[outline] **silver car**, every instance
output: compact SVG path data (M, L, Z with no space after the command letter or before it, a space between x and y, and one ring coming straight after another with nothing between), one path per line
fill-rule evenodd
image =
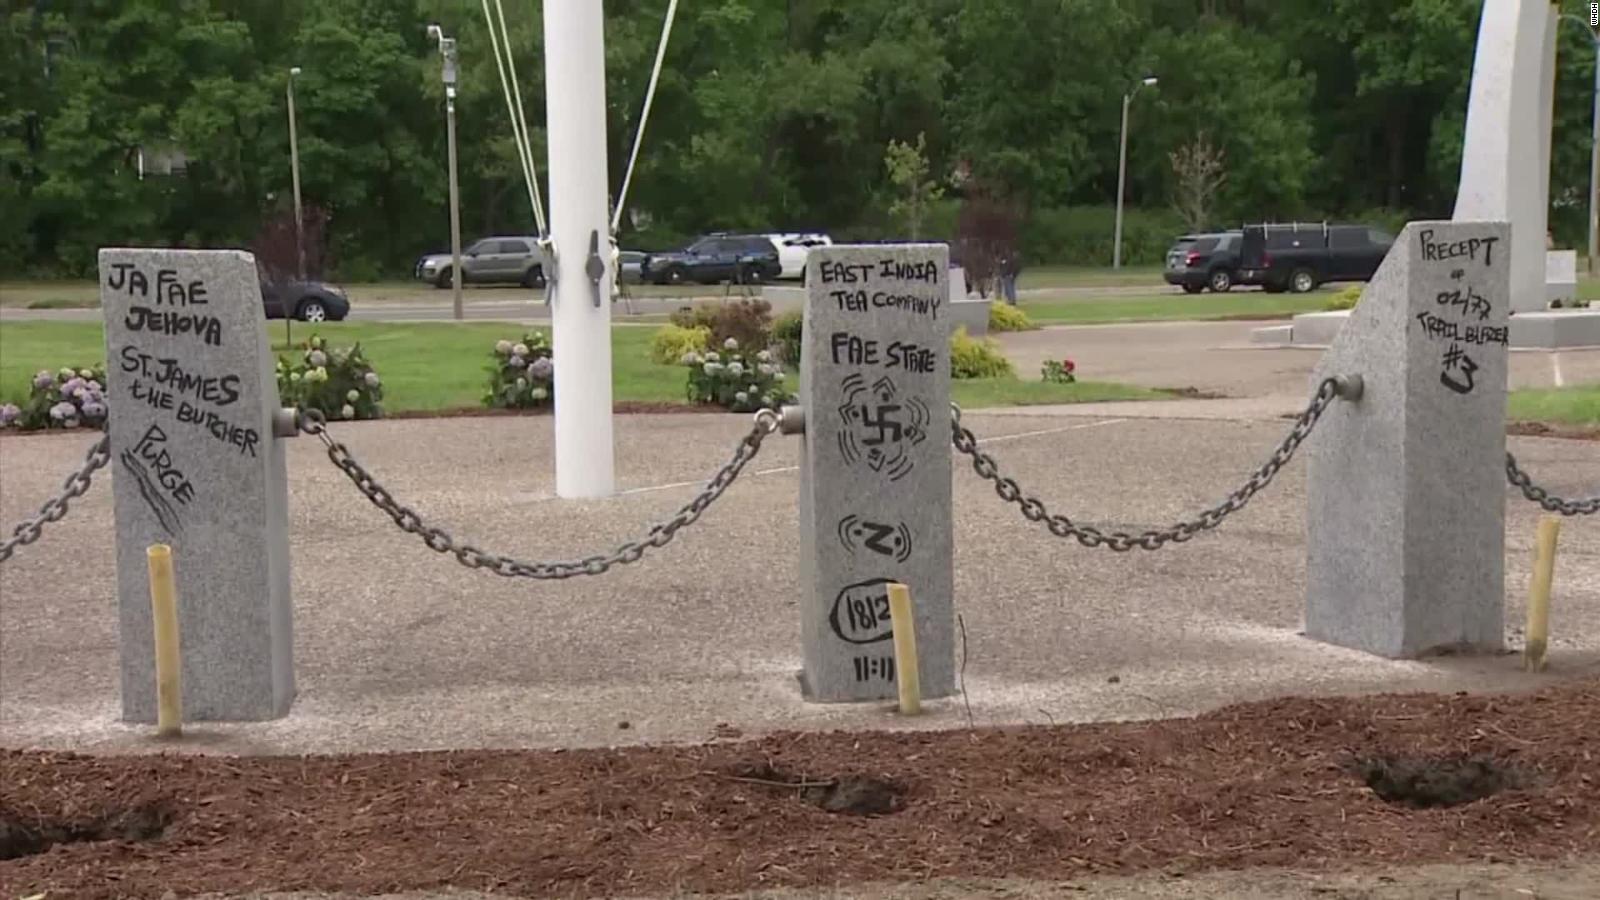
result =
M541 255L534 238L525 236L495 236L479 240L464 248L462 255L463 282L478 284L518 284L532 289L545 286ZM453 266L451 253L425 255L417 262L414 273L416 278L440 288L448 288L452 285Z

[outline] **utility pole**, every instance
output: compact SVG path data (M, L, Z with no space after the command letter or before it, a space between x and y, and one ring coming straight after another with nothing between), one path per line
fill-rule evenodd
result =
M1127 157L1127 144L1131 101L1141 86L1152 86L1158 83L1158 77L1146 77L1123 96L1121 119L1118 180L1114 233L1114 250L1113 269L1120 269L1122 254L1122 229Z
M1562 14L1561 19L1572 21L1582 27L1591 40L1596 56L1594 71L1591 152L1591 166L1588 196L1589 219L1588 230L1587 271L1592 276L1596 274L1597 259L1600 255L1600 34L1589 20L1570 14Z
M614 493L614 465L610 303L613 278L609 231L603 14L603 0L544 0L551 235L556 253L546 277L552 281L556 483L557 495L564 498L603 497Z
M445 89L447 121L447 144L452 266L453 317L457 320L464 319L464 306L462 289L463 279L461 256L456 130L456 100L457 62L456 40L445 36L439 25L435 24L428 27L429 35L438 41L442 59L442 79Z
M300 281L306 280L305 251L303 237L303 222L294 92L294 80L301 72L301 68L297 66L289 69L289 75L286 84L287 108L291 156L292 185L297 263L297 276Z

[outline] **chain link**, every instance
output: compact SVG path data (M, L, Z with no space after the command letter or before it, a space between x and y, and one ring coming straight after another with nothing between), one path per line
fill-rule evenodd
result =
M330 459L374 505L391 517L402 531L418 535L432 551L451 554L466 568L488 570L500 576L547 580L604 574L614 565L638 562L648 549L665 547L681 528L693 523L732 484L746 465L758 454L764 439L778 428L778 414L767 409L757 413L752 429L741 439L731 459L722 466L696 497L679 509L672 517L651 527L644 538L624 543L608 554L596 554L577 560L546 562L526 562L489 553L469 543L459 543L444 529L427 524L416 511L398 502L353 456L346 446L332 438L320 413L311 409L300 414L299 429L322 440Z
M67 477L60 493L46 502L35 517L24 521L11 531L11 536L0 542L0 563L10 560L17 547L31 544L38 540L45 524L59 521L67 514L71 500L81 497L90 488L94 472L110 462L109 437L104 436L89 448L83 465Z
M1533 483L1531 477L1521 469L1513 454L1506 452L1506 471L1509 483L1518 488L1526 499L1538 504L1545 510L1558 513L1564 516L1590 515L1600 511L1600 496L1579 500L1569 500L1549 494L1547 490Z
M1091 526L1077 524L1065 515L1051 514L1039 499L1025 495L1015 479L1001 475L994 458L981 450L973 433L960 423L960 408L952 404L953 441L956 450L971 457L974 471L983 479L993 482L997 494L1006 502L1016 504L1027 520L1044 524L1055 536L1075 539L1084 546L1091 548L1105 547L1123 553L1136 548L1155 551L1168 543L1184 543L1202 531L1215 528L1229 515L1244 508L1255 494L1267 486L1292 458L1303 441L1310 435L1321 416L1339 395L1339 380L1331 377L1321 382L1308 406L1298 417L1294 426L1265 463L1221 503L1202 512L1193 519L1179 522L1167 528L1135 534L1119 531L1107 533Z

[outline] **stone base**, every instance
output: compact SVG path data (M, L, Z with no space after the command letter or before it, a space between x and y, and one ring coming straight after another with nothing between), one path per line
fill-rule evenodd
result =
M1584 347L1600 347L1600 311L1593 308L1516 313L1510 317L1510 346L1515 349L1568 349ZM1251 340L1258 343L1289 344L1311 348L1322 348L1330 345L1350 316L1350 310L1295 315L1290 326L1273 326L1254 329Z
M951 323L950 327L953 334L957 328L965 327L970 336L978 337L987 335L991 302L975 298L971 300L950 303L949 312Z

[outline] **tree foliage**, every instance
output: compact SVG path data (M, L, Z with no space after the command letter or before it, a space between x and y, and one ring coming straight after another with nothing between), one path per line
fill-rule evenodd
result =
M1121 99L1147 74L1161 80L1132 96L1128 203L1157 211L1184 185L1171 157L1203 131L1228 165L1204 216L1212 226L1249 219L1446 217L1452 209L1480 0L694 0L681 4L623 225L623 243L650 250L711 229L831 230L845 238L883 238L921 229L948 238L964 205L970 242L987 246L1012 225L1035 256L1072 211L1109 205L1115 194ZM247 246L291 206L286 94L291 66L303 69L294 84L305 204L323 211L334 275L351 279L404 272L415 255L447 243L444 113L438 54L424 27L435 21L460 42L458 115L463 224L469 235L534 229L480 0L19 0L0 17L0 259L9 274L85 274L104 244ZM1553 221L1559 240L1579 242L1585 224L1594 50L1579 27L1561 25L1552 177ZM638 120L667 0L606 0L606 107L610 183L619 185ZM546 161L542 8L535 2L506 5L511 50L540 175ZM883 148L918 148L927 174L903 183ZM908 187L941 183L954 171L970 177L946 202Z

